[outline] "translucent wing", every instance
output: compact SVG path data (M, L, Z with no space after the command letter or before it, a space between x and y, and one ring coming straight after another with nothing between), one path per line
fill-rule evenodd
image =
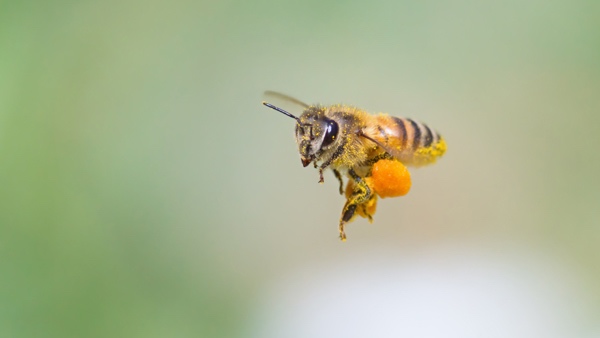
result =
M374 122L362 131L362 136L372 141L392 156L405 164L418 166L435 162L438 157L443 155L446 149L446 143L439 134L432 130L425 124L419 123L407 118L400 118L382 114L373 116Z

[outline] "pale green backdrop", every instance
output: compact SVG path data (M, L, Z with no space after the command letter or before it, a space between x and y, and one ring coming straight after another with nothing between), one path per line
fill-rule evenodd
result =
M105 1L4 1L0 5L0 337L236 337L293 336L276 332L299 331L279 320L281 327L273 330L273 308L263 301L290 276L301 274L299 285L310 290L318 282L310 268L317 265L335 276L337 266L367 265L389 254L408 258L407 252L434 253L449 245L448 253L464 246L492 247L498 257L524 250L567 272L569 282L555 288L572 290L577 314L566 326L585 338L600 334L600 127L600 3L596 1L354 1ZM332 174L319 186L317 170L302 168L293 137L293 121L260 105L265 90L282 91L309 103L345 103L424 121L445 135L450 150L437 165L413 171L413 190L406 197L381 201L374 225L361 219L347 226L348 243L337 239L337 224L343 202ZM515 298L515 308L528 303L527 292ZM498 329L484 324L477 337ZM298 115L300 108L283 103L285 108ZM327 336L318 330L306 335ZM479 256L477 249L465 256ZM365 283L357 293L370 289ZM429 304L420 297L415 304Z

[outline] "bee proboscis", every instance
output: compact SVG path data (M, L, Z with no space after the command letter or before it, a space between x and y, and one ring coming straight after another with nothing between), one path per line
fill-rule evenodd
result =
M286 95L270 91L265 94L279 97L304 107L304 112L298 117L265 101L264 105L296 120L295 134L302 164L306 168L311 162L319 171L320 183L324 182L323 171L330 168L340 183L340 194L346 194L346 202L343 208L339 223L339 233L341 240L346 241L345 225L353 220L358 215L372 221L376 210L377 198L394 197L406 195L411 188L411 178L406 166L419 166L433 163L446 152L447 145L441 135L424 124L408 118L395 117L385 114L370 114L363 110L355 107L339 104L327 106L319 105L309 105ZM345 191L342 173L346 176L348 181Z

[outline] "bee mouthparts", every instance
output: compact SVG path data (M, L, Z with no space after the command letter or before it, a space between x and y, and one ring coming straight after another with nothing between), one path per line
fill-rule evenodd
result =
M311 162L313 160L309 159L303 158L301 159L303 166L304 167L308 166Z

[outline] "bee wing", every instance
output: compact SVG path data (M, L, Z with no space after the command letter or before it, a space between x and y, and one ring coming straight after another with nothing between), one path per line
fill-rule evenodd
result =
M407 118L400 118L387 115L376 115L372 124L362 131L362 136L375 143L394 158L407 165L419 166L435 162L437 157L442 156L446 149L445 143L439 134L433 131L425 124L419 123Z
M286 102L292 103L303 107L308 109L309 105L297 99L282 93L273 91L265 91L264 93L265 97L273 98L273 99L281 101Z
M398 138L381 136L376 133L369 132L370 128L362 131L359 135L363 137L376 144L376 145L394 158L402 162L410 162L410 152L403 148L401 142L398 142Z

